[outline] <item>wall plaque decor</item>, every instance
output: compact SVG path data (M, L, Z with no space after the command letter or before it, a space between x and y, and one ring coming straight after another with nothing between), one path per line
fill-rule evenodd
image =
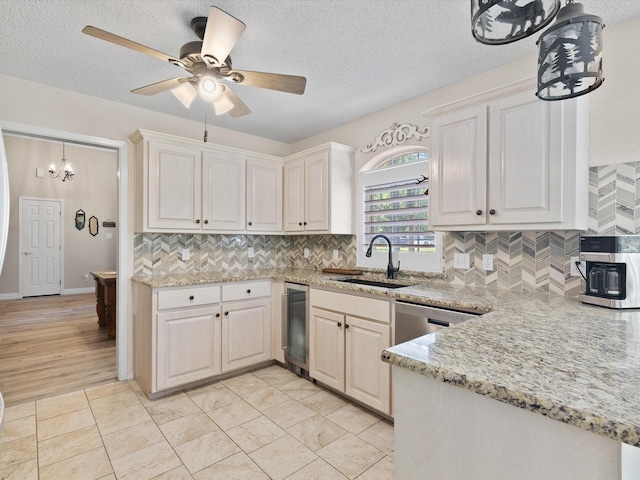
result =
M105 220L107 221L103 221L102 224L104 228L115 228L116 226L116 222L111 220Z
M80 209L76 212L75 217L75 226L78 230L82 230L85 226L85 220L86 216L84 211Z
M387 148L395 147L404 144L409 138L415 138L420 141L421 140L428 137L428 126L420 130L416 125L406 124L399 124L396 122L388 129L382 132L376 137L375 142L366 144L361 150L361 152L366 153L376 152L377 148L383 146Z
M91 216L89 220L89 233L93 236L95 237L98 233L99 229L99 223L98 219L94 216Z

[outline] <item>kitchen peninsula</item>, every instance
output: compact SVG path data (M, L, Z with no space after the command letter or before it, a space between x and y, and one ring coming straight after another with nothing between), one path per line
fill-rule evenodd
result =
M220 273L133 278L137 282L156 288L260 280L292 281L322 288L432 304L436 306L472 310L485 314L454 327L385 350L381 358L393 366L394 397L393 403L396 437L396 478L479 479L560 479L577 478L620 479L620 445L634 457L638 456L640 439L640 311L618 311L582 304L575 299L558 296L451 285L436 279L402 277L399 282L413 285L395 289L363 286L336 281L336 275L325 275L318 271L294 269L269 269Z

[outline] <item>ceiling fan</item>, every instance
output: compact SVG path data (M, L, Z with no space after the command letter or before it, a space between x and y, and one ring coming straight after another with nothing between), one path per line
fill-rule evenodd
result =
M234 118L252 113L249 109L231 89L219 80L225 80L233 83L297 94L303 94L306 86L306 77L233 69L229 54L247 27L243 22L216 7L211 6L208 17L196 17L191 22L191 27L201 41L188 42L180 48L180 57L176 58L154 49L92 26L84 26L82 33L131 49L173 64L186 70L191 76L168 79L132 90L131 93L150 96L169 90L188 108L199 93L204 100L212 102L216 115L227 113Z

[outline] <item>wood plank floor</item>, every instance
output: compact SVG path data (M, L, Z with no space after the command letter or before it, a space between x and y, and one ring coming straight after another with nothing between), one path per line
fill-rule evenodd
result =
M98 327L95 306L95 295L86 294L40 297L0 301L0 390L8 406L47 397L113 381L116 377L116 362L115 341L107 338L106 328Z

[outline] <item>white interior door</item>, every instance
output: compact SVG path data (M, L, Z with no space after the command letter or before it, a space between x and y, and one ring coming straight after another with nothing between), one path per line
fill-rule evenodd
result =
M62 239L61 222L62 200L57 200L26 198L20 197L20 204L20 253L21 297L60 294L62 287L61 283L62 265Z
M5 254L8 236L9 222L9 209L10 203L9 188L8 167L2 134L2 130L0 128L0 274L2 271L3 262Z

